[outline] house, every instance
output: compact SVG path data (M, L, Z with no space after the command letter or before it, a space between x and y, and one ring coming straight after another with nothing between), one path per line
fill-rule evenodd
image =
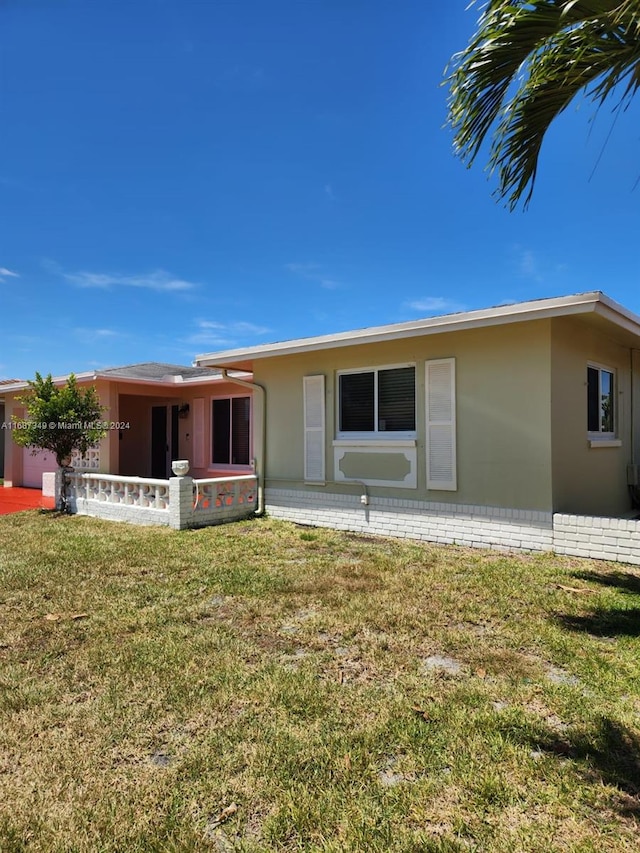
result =
M171 460L189 459L193 476L202 478L252 473L250 403L252 391L241 378L225 379L209 369L151 362L76 374L78 385L94 385L105 408L104 418L108 433L98 448L89 451L85 458L74 462L75 466L83 470L117 475L164 479L171 475ZM13 485L42 488L43 474L55 472L57 466L52 454L43 451L34 455L31 449L19 447L11 440L11 429L4 429L5 466L5 486ZM5 385L4 392L7 422L25 413L18 399L28 387L25 381ZM215 449L210 453L214 413L215 417ZM62 383L69 377L59 377L54 381Z
M452 314L373 328L200 355L192 367L148 363L78 375L78 381L97 386L110 428L100 447L75 464L80 511L137 521L143 508L150 523L180 503L182 516L172 526L211 523L215 509L230 519L233 501L244 514L250 504L277 517L308 524L467 545L542 550L640 563L640 362L640 318L602 293L598 291ZM44 469L30 467L31 453L15 446L6 434L5 485L38 485ZM25 385L5 387L6 418L21 414L16 397ZM193 478L169 478L172 459L188 460ZM143 490L139 478L151 478Z
M265 419L256 436L264 434L264 446L253 451L264 474L266 508L270 514L295 521L368 532L406 535L435 541L539 549L555 548L554 519L599 516L630 524L636 500L640 443L640 318L600 292L590 292L268 345L199 355L196 366L248 372L264 397L264 404L255 396L256 414Z

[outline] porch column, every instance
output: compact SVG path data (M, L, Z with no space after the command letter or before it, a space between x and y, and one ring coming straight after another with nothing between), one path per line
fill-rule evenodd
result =
M193 478L187 476L182 477L173 477L169 479L169 526L174 529L184 529L190 526L193 516L193 505L194 499Z

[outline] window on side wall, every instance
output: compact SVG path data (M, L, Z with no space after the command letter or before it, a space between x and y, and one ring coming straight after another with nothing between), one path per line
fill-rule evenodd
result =
M611 438L615 437L617 415L615 401L616 379L615 372L611 369L601 366L589 364L587 368L587 421L589 438Z
M250 465L250 396L235 396L224 398L217 398L212 400L211 422L211 459L213 465Z
M414 438L416 429L415 392L415 365L403 365L361 370L339 371L338 376L338 438L391 438Z

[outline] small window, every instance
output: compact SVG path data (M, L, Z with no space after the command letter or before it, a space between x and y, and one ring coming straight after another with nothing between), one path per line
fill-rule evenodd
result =
M615 432L615 375L613 371L608 369L589 365L587 372L587 408L588 432L597 436L613 436Z
M338 425L339 433L352 435L357 434L373 436L390 433L414 433L416 426L415 403L415 366L409 366L340 373L338 378L339 384L339 402Z
M245 397L220 398L212 400L212 424L211 428L212 442L212 464L217 465L250 465L250 397Z

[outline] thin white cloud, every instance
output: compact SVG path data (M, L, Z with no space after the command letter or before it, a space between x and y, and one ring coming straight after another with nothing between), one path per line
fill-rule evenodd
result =
M512 248L513 263L517 274L520 278L527 279L538 283L543 281L549 271L541 269L545 266L544 259L541 260L538 254L528 247L516 244Z
M192 290L198 286L195 282L181 279L162 269L158 269L150 273L129 275L82 271L77 273L70 273L60 272L64 279L78 287L85 288L110 289L114 287L129 287L147 289L163 292L175 292Z
M324 192L327 197L332 201L336 199L335 193L334 193L332 185L330 183L326 183L324 187Z
M123 333L109 328L99 328L95 329L91 328L79 327L73 330L74 335L82 342L91 343L98 341L107 341L118 338L127 337Z
M18 278L19 274L9 269L4 267L0 267L0 283L4 282L8 278Z
M530 250L524 250L520 259L520 270L521 274L528 277L536 275L536 263L534 253Z
M340 283L323 273L320 266L314 263L286 263L285 269L306 280L317 284L326 289L335 289L340 287Z
M225 324L217 321L199 320L195 322L196 330L193 334L186 338L185 342L191 345L211 347L231 347L239 345L250 337L258 337L270 332L270 328L243 321L239 321Z
M423 312L427 315L432 314L442 314L458 312L466 309L466 305L441 297L427 297L405 303L405 306L417 311Z

